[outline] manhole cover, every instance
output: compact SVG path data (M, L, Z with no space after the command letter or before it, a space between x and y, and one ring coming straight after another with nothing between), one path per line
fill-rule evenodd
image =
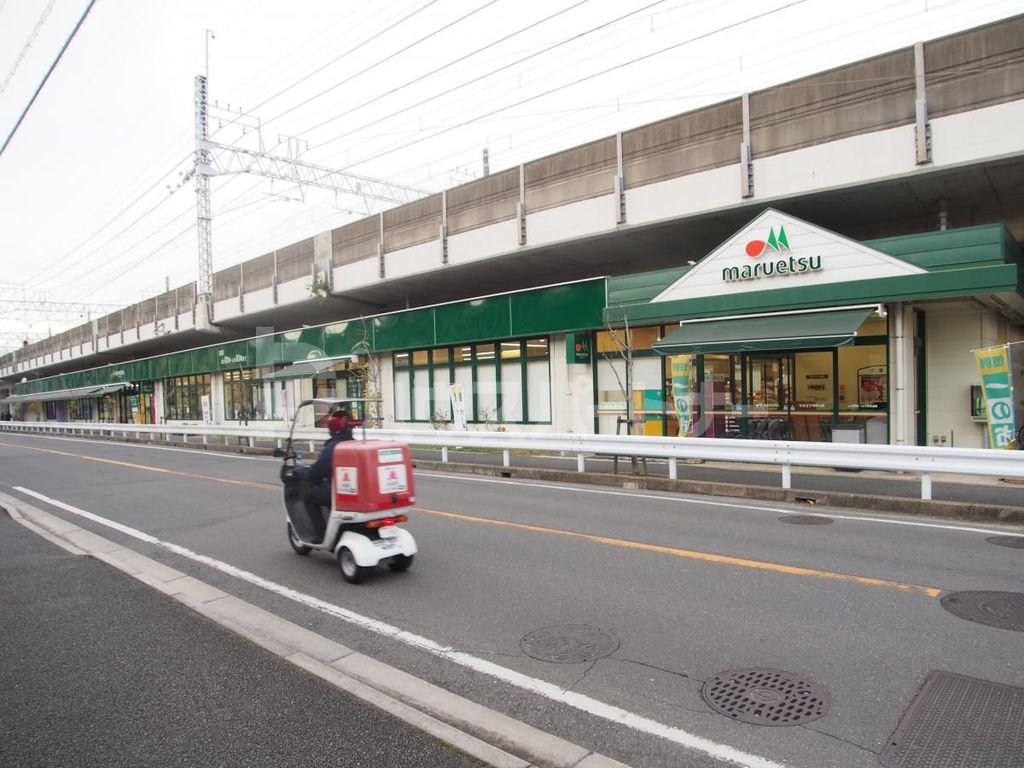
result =
M1024 536L1019 536L1008 535L1004 536L999 536L987 537L986 542L996 545L1013 548L1024 549Z
M943 608L961 618L992 627L1020 631L1024 631L1024 594L1012 592L984 591L964 591L951 593L942 597L940 601Z
M830 699L822 686L810 680L797 677L784 671L753 668L723 672L708 681L702 688L702 696L709 706L728 717L750 724L772 726L796 725L820 719L830 710Z
M797 525L820 525L833 523L832 519L818 515L808 515L790 514L779 518L780 522Z
M537 630L523 637L520 642L520 646L524 653L535 659L556 663L576 663L593 661L610 655L619 649L619 639L610 632L589 625L557 625Z

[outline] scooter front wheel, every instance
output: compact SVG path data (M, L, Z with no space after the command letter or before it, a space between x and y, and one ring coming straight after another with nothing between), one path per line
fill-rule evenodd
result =
M358 584L362 582L373 568L358 565L351 550L347 547L341 547L338 551L337 557L342 576L348 582L354 584Z
M289 543L295 552L300 555L307 555L311 552L311 547L302 543L296 534L291 523L287 522L287 532Z

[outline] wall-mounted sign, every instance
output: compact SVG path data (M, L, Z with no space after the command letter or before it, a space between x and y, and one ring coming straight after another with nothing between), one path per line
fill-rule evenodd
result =
M780 226L778 236L772 226L766 240L754 239L747 242L744 253L753 261L737 266L727 266L722 268L722 280L727 282L739 280L749 280L774 276L796 275L811 271L818 271L822 269L822 259L820 255L793 257L784 226ZM773 259L773 255L783 257Z
M585 333L566 333L566 356L568 364L588 364L591 362L590 335Z
M246 365L248 361L248 357L246 353L240 353L232 355L223 352L219 352L218 357L218 363L221 368L236 366L242 367Z
M711 296L921 274L926 271L917 266L874 250L847 238L775 210L767 209L684 274L672 285L651 301L658 302L706 298Z

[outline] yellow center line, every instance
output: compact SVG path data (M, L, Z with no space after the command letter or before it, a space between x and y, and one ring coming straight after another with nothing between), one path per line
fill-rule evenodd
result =
M734 557L639 542L554 528L512 522L429 509L415 506L416 511L457 520L487 524L534 532L559 535L622 548L657 553L690 559L799 576L812 577L869 586L885 587L907 592L921 593L931 597L938 597L941 593L940 589L874 578Z
M874 578L708 553L541 526L499 520L436 510L415 506L417 511L456 520L506 527L522 530L570 537L610 546L669 555L677 557L799 576L805 576L863 585L884 587L936 597L942 593L940 589ZM276 491L280 491L280 486L262 483L229 479L62 451L0 442L4 446L97 462L138 470L240 486Z
M138 470L202 480L227 484L279 491L281 486L248 481L244 481L173 470L165 468L85 455L76 453L0 442L0 445L10 447L46 453L102 463Z

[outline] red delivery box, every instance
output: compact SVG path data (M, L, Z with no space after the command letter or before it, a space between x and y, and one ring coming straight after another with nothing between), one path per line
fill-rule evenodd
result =
M371 440L364 441L350 440L337 443L333 453L333 485L336 510L366 513L406 506L415 503L415 491L410 451L405 443Z

